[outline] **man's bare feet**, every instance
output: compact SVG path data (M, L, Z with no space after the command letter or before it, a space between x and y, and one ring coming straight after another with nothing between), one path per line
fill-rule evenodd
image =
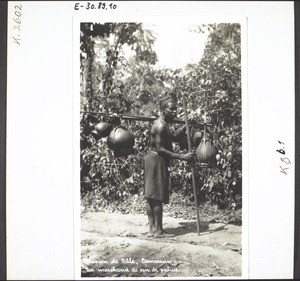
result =
M156 235L155 230L153 233L153 231L149 231L146 236L149 237L154 237L155 233Z
M164 231L161 233L155 233L154 238L166 238L175 237L175 235L174 234L170 234Z

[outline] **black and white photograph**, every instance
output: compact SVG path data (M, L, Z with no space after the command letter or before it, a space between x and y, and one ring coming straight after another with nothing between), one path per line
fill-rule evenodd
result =
M295 8L292 1L15 1L8 1L5 7L7 14L7 28L3 28L7 43L7 57L1 69L7 69L5 105L5 176L5 255L7 280L102 280L267 279L289 279L296 276L297 243L295 175L295 86Z
M80 22L80 182L81 216L81 277L175 277L242 277L242 236L243 188L242 157L243 153L242 136L242 92L241 41L241 24L237 22L225 22L193 23L185 22L155 23L133 22Z

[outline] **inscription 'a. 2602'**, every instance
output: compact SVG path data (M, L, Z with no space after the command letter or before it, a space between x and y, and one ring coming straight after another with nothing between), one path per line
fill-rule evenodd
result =
M14 35L12 36L13 42L17 44L17 45L21 45L20 43L21 39L20 34L21 30L21 26L22 6L21 4L14 6L14 19L13 17L14 25Z
M283 168L280 164L279 168L280 166L280 172L286 175L287 175L287 170L289 169L288 165L292 163L291 162L288 157L283 157L279 159L282 161ZM285 155L286 154L284 145L286 144L280 141L277 142L281 145L283 145L282 148L275 150L279 153L283 155ZM283 165L284 163L285 165L285 166Z

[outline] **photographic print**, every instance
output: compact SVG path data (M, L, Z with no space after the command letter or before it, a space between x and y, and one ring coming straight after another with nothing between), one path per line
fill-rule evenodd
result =
M290 1L265 1L255 2L233 1L82 1L78 2L66 1L7 1L6 201L6 259L7 279L15 280L60 279L178 279L292 278L294 273L295 217L295 106L294 3Z
M242 65L241 22L235 22L123 22L86 22L80 22L80 46L78 52L80 59L80 130L80 167L81 277L160 277L242 277L242 242L243 185L242 160L243 151L242 140Z

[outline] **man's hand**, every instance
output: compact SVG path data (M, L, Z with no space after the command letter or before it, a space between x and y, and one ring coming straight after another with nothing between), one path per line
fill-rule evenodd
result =
M181 160L190 161L195 159L195 153L193 152L189 152L185 154L182 154L181 159Z

